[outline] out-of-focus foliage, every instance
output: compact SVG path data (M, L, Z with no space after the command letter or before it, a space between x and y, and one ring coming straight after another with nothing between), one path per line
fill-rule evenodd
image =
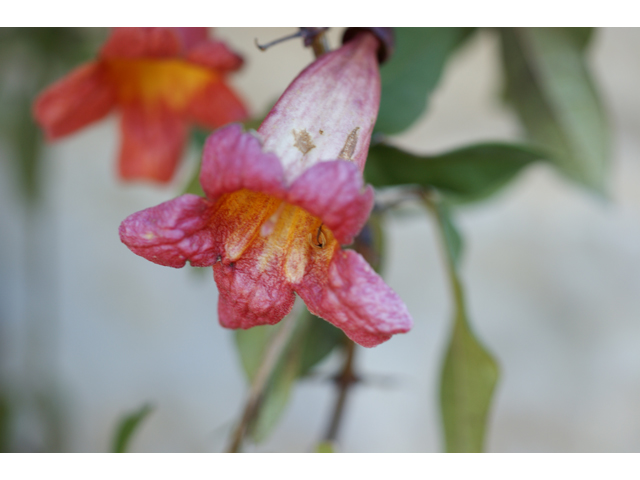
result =
M145 404L140 408L133 412L124 415L118 423L113 439L111 452L116 453L124 453L128 451L130 442L134 434L141 426L143 422L153 410L153 406L149 404Z
M0 453L4 453L9 452L10 448L10 427L11 429L10 420L10 407L9 402L4 396L0 396Z
M289 400L294 382L307 374L338 345L347 340L345 335L339 329L308 312L305 307L296 322L295 330L283 352L263 394L257 414L249 427L249 433L255 442L262 442L275 426L282 414ZM275 326L263 326L250 329L236 331L236 342L242 363L249 380L252 381L255 377L272 340L282 327L282 323Z
M467 202L482 199L490 195L506 184L524 168L534 161L544 158L544 154L526 146L502 143L490 143L471 146L434 156L418 156L389 145L380 144L371 148L365 170L366 181L377 187L382 187L406 185L417 185L427 188L433 187L452 199Z
M335 453L335 449L333 443L324 441L317 445L316 449L316 453Z
M387 134L395 134L406 130L425 110L429 96L436 86L442 74L445 65L452 52L468 37L472 28L395 28L396 48L392 57L381 69L382 94L379 113L375 130Z
M610 150L609 131L604 111L587 66L584 51L591 37L591 29L553 28L508 28L500 29L504 67L506 74L506 97L514 107L531 141L548 151L550 156L566 175L599 192L603 192L607 173Z
M14 161L14 169L19 179L19 183L26 198L33 199L37 197L38 183L38 169L43 141L42 133L33 120L31 112L33 100L42 89L94 54L97 47L106 34L106 30L101 29L61 28L1 28L0 33L0 112L0 139L11 155L1 155Z
M445 204L433 198L428 197L427 204L434 215L441 235L446 261L454 305L453 327L442 370L440 391L441 411L445 436L446 452L483 452L487 420L495 387L498 377L498 367L492 356L475 336L470 326L466 309L463 289L458 272L459 263L462 252L462 241Z

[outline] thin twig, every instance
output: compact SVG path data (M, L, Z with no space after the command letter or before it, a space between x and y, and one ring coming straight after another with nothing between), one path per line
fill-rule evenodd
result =
M281 326L271 342L252 383L240 423L236 427L229 446L227 450L228 453L235 453L239 452L241 446L248 427L257 412L259 401L264 392L264 390L276 367L295 329L295 322L298 315L293 312L281 322Z
M342 371L335 379L338 390L338 394L334 408L332 417L325 438L325 442L334 442L337 438L344 412L347 396L352 386L357 383L358 379L354 372L353 364L356 344L349 339L345 347L345 360Z

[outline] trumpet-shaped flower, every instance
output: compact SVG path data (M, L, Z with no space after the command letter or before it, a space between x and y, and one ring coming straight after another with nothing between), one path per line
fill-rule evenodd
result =
M257 133L244 133L239 125L228 126L213 133L205 144L200 179L206 198L188 194L129 216L120 226L120 239L135 253L155 263L180 268L188 261L195 266L212 266L219 291L218 313L221 324L229 328L244 328L279 322L292 308L296 293L302 298L311 312L332 323L361 345L371 347L387 340L394 334L409 331L412 322L404 304L357 252L339 247L351 243L366 221L373 204L373 189L363 185L362 175L379 104L380 80L376 56L379 41L369 33L361 33L339 49L323 55L303 71L291 84L263 122Z
M122 179L167 182L172 179L187 137L187 125L191 122L213 129L246 118L246 110L242 102L226 83L227 72L237 70L242 64L242 59L228 49L224 43L210 39L205 28L116 28L100 51L97 60L82 65L41 93L34 104L34 117L44 129L47 139L54 140L72 133L105 116L115 108L119 111L122 138L119 159L119 174Z

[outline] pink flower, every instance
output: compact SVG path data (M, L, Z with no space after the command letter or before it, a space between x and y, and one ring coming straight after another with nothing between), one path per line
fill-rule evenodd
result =
M380 42L369 33L360 33L338 50L321 56L295 79L266 118L256 134L244 133L239 125L228 126L212 134L205 144L200 182L208 198L186 195L131 215L120 226L120 239L135 253L155 263L178 268L184 266L187 260L194 266L212 266L219 293L218 313L221 324L229 328L245 328L279 322L292 308L296 293L304 300L310 311L335 325L360 345L372 347L410 329L412 321L404 304L357 252L339 248L350 243L366 222L373 204L373 189L363 185L362 174L379 105L380 81L376 53Z
M242 120L248 116L243 103L226 84L226 74L241 67L242 59L228 49L224 43L208 38L207 28L118 28L113 31L96 60L82 65L41 93L34 104L34 115L50 141L66 136L102 118L115 109L120 111L122 139L119 162L119 174L122 179L167 182L173 177L187 137L187 125L192 122L213 129L231 122Z

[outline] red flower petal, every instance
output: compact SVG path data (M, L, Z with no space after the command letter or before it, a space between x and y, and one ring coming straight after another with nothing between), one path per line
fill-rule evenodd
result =
M240 68L243 63L242 57L230 50L224 42L211 40L206 40L208 41L196 44L189 48L186 58L188 61L208 67L213 69L225 71L234 71Z
M126 27L121 28L114 28L110 36L102 48L100 54L101 58L107 59L153 57L157 58L177 56L182 52L183 48L182 41L178 33L171 28L160 28Z
M217 79L212 81L202 90L193 97L187 108L187 114L193 121L209 128L214 129L232 122L240 121L246 119L248 115L245 107L243 103L235 93L220 79Z
M353 239L364 225L371 211L374 201L374 193L371 185L364 188L362 175L355 163L339 160L318 163L307 170L294 181L289 190L286 201L290 203L301 207L313 215L322 219L325 225L331 230L338 241L344 245L352 243Z
M304 301L311 312L323 318L343 330L350 339L365 347L373 347L389 339L392 335L406 332L412 327L412 320L403 302L393 290L380 278L360 255L350 250L336 250L327 271L325 266L317 266L308 271L301 283L294 288Z
M230 193L244 188L274 196L294 205L301 207L324 222L341 244L349 244L365 223L373 204L373 191L371 187L363 188L362 177L356 165L350 162L339 160L318 163L306 171L288 188L284 185L284 174L278 159L275 155L263 152L260 141L250 133L243 133L240 125L231 125L213 133L207 140L204 149L200 180L203 188L209 198L214 199L225 193Z
M74 132L87 125L107 115L115 104L115 93L106 80L105 73L100 64L94 62L85 64L74 70L68 75L52 85L39 95L34 105L34 117L44 130L48 139L52 140Z
M193 266L212 266L218 256L214 236L209 226L209 220L215 208L212 203L196 195L187 194L131 215L124 220L119 228L120 240L135 253L155 263L181 269L188 259Z
M249 249L245 251L240 259L232 263L219 262L214 265L214 277L219 290L219 300L218 311L220 324L228 328L241 328L246 329L254 326L278 323L284 316L290 312L295 301L295 297L292 287L287 283L277 265L262 271L259 267L261 248L253 244Z
M371 34L364 34L336 50L323 55L311 64L291 83L262 123L258 131L264 139L264 149L277 154L285 168L287 179L294 179L306 169L318 162L340 158L353 161L363 172L380 101L380 78L376 53L379 43Z
M173 27L173 29L177 34L180 38L184 49L189 50L204 41L208 40L208 35L209 27Z
M122 140L119 164L119 171L121 178L128 180L148 179L160 182L167 182L171 180L180 157L187 135L187 131L185 123L180 116L161 105L145 108L137 104L122 107L121 131Z
M277 196L284 196L284 191L282 182L283 172L278 158L272 154L264 153L259 140L251 134L242 132L242 125L234 124L220 129L209 136L204 146L200 182L207 196L211 199L215 199L223 194L233 192L244 188Z

